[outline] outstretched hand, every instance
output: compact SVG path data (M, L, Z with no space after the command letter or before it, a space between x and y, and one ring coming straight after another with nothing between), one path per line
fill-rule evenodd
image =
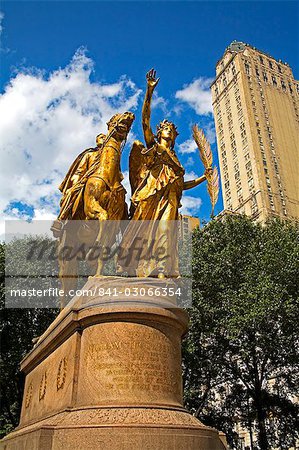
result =
M146 75L147 83L148 87L154 90L158 83L160 78L156 78L156 71L153 69L151 69Z

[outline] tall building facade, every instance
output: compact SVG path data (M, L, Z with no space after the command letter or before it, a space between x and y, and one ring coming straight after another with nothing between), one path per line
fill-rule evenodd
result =
M294 79L292 71L288 64L283 63L247 44L234 41L226 50L223 56L216 65L216 79L211 85L218 147L224 205L225 209L238 213L244 213L258 221L264 221L270 216L294 219L299 219L299 83Z
M184 215L180 214L180 228L179 232L181 237L189 236L192 231L196 228L200 226L200 223L199 218L187 215Z

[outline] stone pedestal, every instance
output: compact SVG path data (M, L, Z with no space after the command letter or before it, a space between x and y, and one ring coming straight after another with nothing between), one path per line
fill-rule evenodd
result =
M91 278L84 288L88 294L77 297L65 308L38 341L34 348L21 363L21 369L26 373L26 379L20 423L17 429L1 442L1 448L7 450L94 450L224 450L225 446L216 430L205 426L185 410L182 404L181 353L181 338L187 332L187 313L175 306L172 298L164 298L162 302L150 296L126 300L124 296L98 295L98 289L103 287L107 291L109 287L124 293L124 288L148 286L156 287L163 282L155 279L117 278Z

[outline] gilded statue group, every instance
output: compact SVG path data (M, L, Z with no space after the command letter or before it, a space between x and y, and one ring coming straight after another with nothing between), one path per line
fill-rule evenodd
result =
M157 276L160 278L179 275L176 240L172 237L176 228L168 226L171 222L179 220L180 203L183 191L193 188L206 180L213 208L217 200L218 192L218 173L216 167L212 168L212 154L210 146L203 133L197 126L193 126L193 136L197 144L205 170L202 176L191 181L184 181L185 172L175 152L175 143L178 133L175 124L165 119L158 125L156 135L152 130L150 121L152 96L159 81L153 68L146 75L147 87L142 110L142 123L145 145L139 141L134 141L129 158L129 175L131 187L131 205L129 211L125 199L126 191L122 184L123 177L120 164L122 151L135 117L132 111L114 115L109 121L107 135L99 134L96 139L96 148L88 149L81 153L72 164L65 178L59 187L62 194L59 216L52 226L53 233L62 243L65 238L64 228L66 224L73 220L89 221L96 220L98 224L95 240L103 245L112 246L116 240L117 229L113 230L113 221L130 220L122 233L122 247L129 248L135 235L141 230L143 223L147 224L146 232L148 241L153 241L154 245L163 245L172 256L171 261L159 265L152 259L146 263L142 260L129 267L122 267L122 261L118 262L118 271L126 270L130 275L141 277ZM95 269L95 276L103 276L103 262L99 260ZM109 234L101 225L109 220ZM62 278L66 263L62 261L60 271Z

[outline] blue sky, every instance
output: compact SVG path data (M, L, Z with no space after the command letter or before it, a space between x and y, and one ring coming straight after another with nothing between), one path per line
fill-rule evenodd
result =
M191 123L197 123L207 131L217 161L208 86L215 74L215 64L231 41L235 39L248 43L290 64L298 80L298 2L285 2L237 2L125 2L47 1L20 2L6 1L1 4L1 69L2 77L0 106L7 117L1 129L2 140L1 151L4 195L0 205L4 218L21 217L50 218L55 215L59 199L57 186L74 157L85 148L92 145L96 131L104 131L104 123L109 114L129 106L137 116L133 129L134 137L142 140L140 121L141 109L145 86L145 72L154 66L160 78L152 118L153 127L166 116L177 124L179 132L176 150L190 177L202 174L203 168L197 153L191 150ZM199 216L201 220L209 220L210 208L205 185L188 192L183 204L185 212ZM128 143L122 161L122 168L126 173L129 148ZM215 213L222 210L221 195Z

